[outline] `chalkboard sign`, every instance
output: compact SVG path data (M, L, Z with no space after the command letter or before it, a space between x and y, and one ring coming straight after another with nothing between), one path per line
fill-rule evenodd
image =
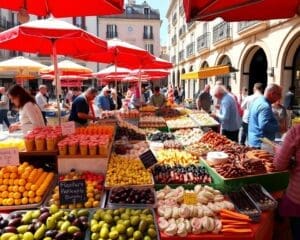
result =
M138 157L141 159L141 160L146 169L147 169L157 163L157 159L156 158L154 155L151 150L149 150L145 152Z
M79 179L77 180L70 180L60 181L59 184L60 204L63 205L68 204L83 203L87 201L86 184L84 179Z

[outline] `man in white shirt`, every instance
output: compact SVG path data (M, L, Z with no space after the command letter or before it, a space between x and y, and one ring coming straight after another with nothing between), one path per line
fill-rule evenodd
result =
M40 85L39 87L39 91L36 95L35 97L36 103L40 108L42 112L44 119L46 116L46 114L45 109L50 106L52 105L48 103L47 90L47 86L45 85Z
M245 142L247 138L248 132L248 126L249 110L251 105L257 98L263 94L263 87L262 83L255 83L253 89L253 94L246 97L243 102L242 101L241 107L244 111L244 113L242 119L242 131L240 143L241 145L245 145Z

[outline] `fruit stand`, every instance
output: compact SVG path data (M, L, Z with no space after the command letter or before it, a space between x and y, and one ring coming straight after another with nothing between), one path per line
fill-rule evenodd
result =
M252 149L234 144L223 136L211 131L205 132L201 129L205 126L216 126L217 122L204 113L178 110L159 111L157 116L144 114L148 111L153 113L156 109L144 108L140 117L138 112L117 114L111 114L107 120L82 128L77 128L73 133L63 136L60 127L48 127L36 129L25 136L22 143L18 142L20 149L20 165L3 167L0 171L0 209L10 212L6 219L0 219L0 239L109 239L247 239L269 239L273 228L272 215L277 203L267 191L281 190L286 187L289 173L276 171L271 163L273 156L263 152L256 152ZM151 149L157 162L147 170L141 160L139 155ZM216 165L209 157L213 151L223 152L227 157L226 161ZM68 189L62 190L61 184L71 183ZM34 208L44 206L38 210L25 211L28 207ZM168 125L168 132L158 130ZM281 179L280 184L273 184L277 178ZM62 195L66 200L69 196L72 201L62 200ZM234 171L226 171L229 165ZM75 200L71 197L77 196L81 201ZM17 208L21 212L11 212Z

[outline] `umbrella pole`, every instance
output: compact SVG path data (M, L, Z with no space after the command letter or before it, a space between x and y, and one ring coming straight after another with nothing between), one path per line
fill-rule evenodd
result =
M139 69L139 81L138 85L139 89L139 95L140 99L139 100L141 104L142 95L141 88L142 81L141 80L141 66Z
M56 39L52 39L52 49L53 57L54 71L55 76L56 90L57 105L58 109L58 117L59 125L61 125L61 115L60 102L61 92L59 80L58 66L57 57L56 43Z

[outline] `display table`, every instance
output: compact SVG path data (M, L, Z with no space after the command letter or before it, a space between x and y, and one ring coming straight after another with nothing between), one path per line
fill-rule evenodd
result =
M253 231L251 234L239 234L235 233L229 234L208 234L192 235L188 235L190 236L184 238L175 236L168 236L164 234L161 233L161 239L164 240L172 240L193 239L201 239L212 240L216 239L229 240L237 239L242 240L270 240L272 239L274 224L274 213L272 212L265 212L261 215L261 219L259 223L255 224L251 224L251 227Z

